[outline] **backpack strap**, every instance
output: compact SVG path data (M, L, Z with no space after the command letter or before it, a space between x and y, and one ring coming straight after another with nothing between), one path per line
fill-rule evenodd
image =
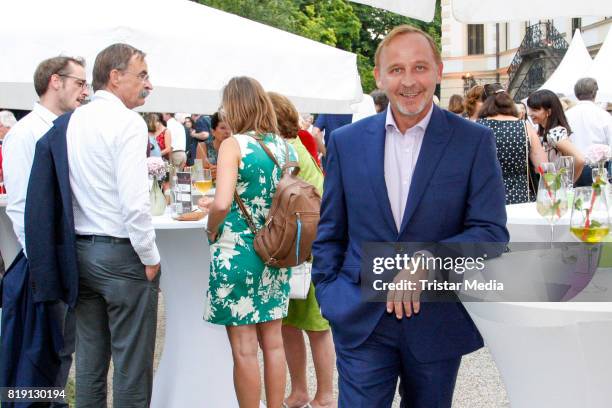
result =
M292 174L296 177L299 173L300 169L299 163L294 161L290 161L289 151L289 147L287 143L283 138L283 140L285 147L285 164L282 166L280 165L275 157L269 149L263 142L263 140L257 137L253 136L254 138L262 148L265 152L275 164L275 165L281 169L282 175L290 168L294 169Z
M293 173L296 176L299 172L299 164L294 161L289 161L289 147L286 141L283 139L285 146L285 165L281 166L278 162L275 157L269 149L263 142L260 138L250 135L254 138L277 167L279 167L283 173L289 168L293 168L295 169ZM258 233L257 228L250 214L243 201L235 189L234 194L234 198L244 216L251 231L255 236Z
M254 235L257 235L257 229L253 220L244 203L238 194L236 190L234 192L234 198L245 218L247 222L249 228Z

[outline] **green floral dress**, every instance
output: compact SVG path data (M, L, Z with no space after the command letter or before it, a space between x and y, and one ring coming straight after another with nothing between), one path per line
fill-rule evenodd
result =
M287 315L289 290L290 269L267 267L254 250L253 243L254 236L237 204L233 202L229 213L219 228L219 239L210 245L211 255L209 285L204 318L211 323L230 326L261 323L283 318ZM254 134L240 134L232 136L239 142L241 154L241 162L238 170L237 191L251 215L258 230L265 222L281 172L254 138ZM285 161L285 144L281 137L271 134L267 134L260 137L282 166ZM289 145L291 161L297 160L297 152Z

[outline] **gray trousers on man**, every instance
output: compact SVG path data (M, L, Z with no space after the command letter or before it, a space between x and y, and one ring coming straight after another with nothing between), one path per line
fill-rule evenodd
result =
M77 324L76 345L76 406L80 408L107 408L107 376L111 355L114 363L113 392L113 406L119 408L146 407L150 405L153 375L153 360L156 332L159 275L151 282L147 280L144 266L128 241L109 237L84 239L79 237L77 241L79 276L79 294L76 309Z

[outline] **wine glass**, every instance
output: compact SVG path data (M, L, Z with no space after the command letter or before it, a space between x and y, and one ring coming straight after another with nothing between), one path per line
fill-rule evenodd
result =
M596 184L592 187L580 187L575 189L575 196L570 225L570 229L573 235L579 240L583 242L592 244L601 242L604 237L608 235L610 227L607 202L604 187Z
M598 179L607 184L608 182L608 173L606 168L603 168L595 167L593 168L592 169L592 177L593 183L597 182Z
M560 156L555 162L556 168L562 173L562 177L565 183L568 195L568 202L569 200L569 195L573 195L574 171L574 156Z
M576 188L570 224L570 230L573 236L578 240L588 245L588 266L587 273L591 274L593 252L597 252L597 244L601 242L608 234L610 229L607 200L605 192L606 184L602 181L598 181L591 187L584 187ZM601 291L606 289L594 285L595 288Z
M196 189L203 195L211 189L213 184L212 179L212 174L210 169L198 169L194 172L195 176L193 180L193 184Z
M567 211L567 194L566 187L563 180L562 172L557 172L554 164L549 162L540 164L538 170L540 177L536 203L537 212L548 221L551 231L550 241L551 245L554 241L554 225Z

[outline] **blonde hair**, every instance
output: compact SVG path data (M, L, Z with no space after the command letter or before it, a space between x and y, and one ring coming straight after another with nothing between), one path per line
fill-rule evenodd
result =
M277 134L277 118L272 103L270 99L259 82L252 78L243 76L241 77L235 77L230 80L223 90L222 102L225 120L235 134L244 133L249 131L253 131L258 134L269 133Z
M393 39L399 36L407 34L418 34L423 36L428 42L434 55L437 64L442 66L442 60L440 52L434 40L430 35L418 28L410 25L405 24L396 27L389 32L378 45L375 55L375 65L380 67L380 56L384 47L388 46Z

